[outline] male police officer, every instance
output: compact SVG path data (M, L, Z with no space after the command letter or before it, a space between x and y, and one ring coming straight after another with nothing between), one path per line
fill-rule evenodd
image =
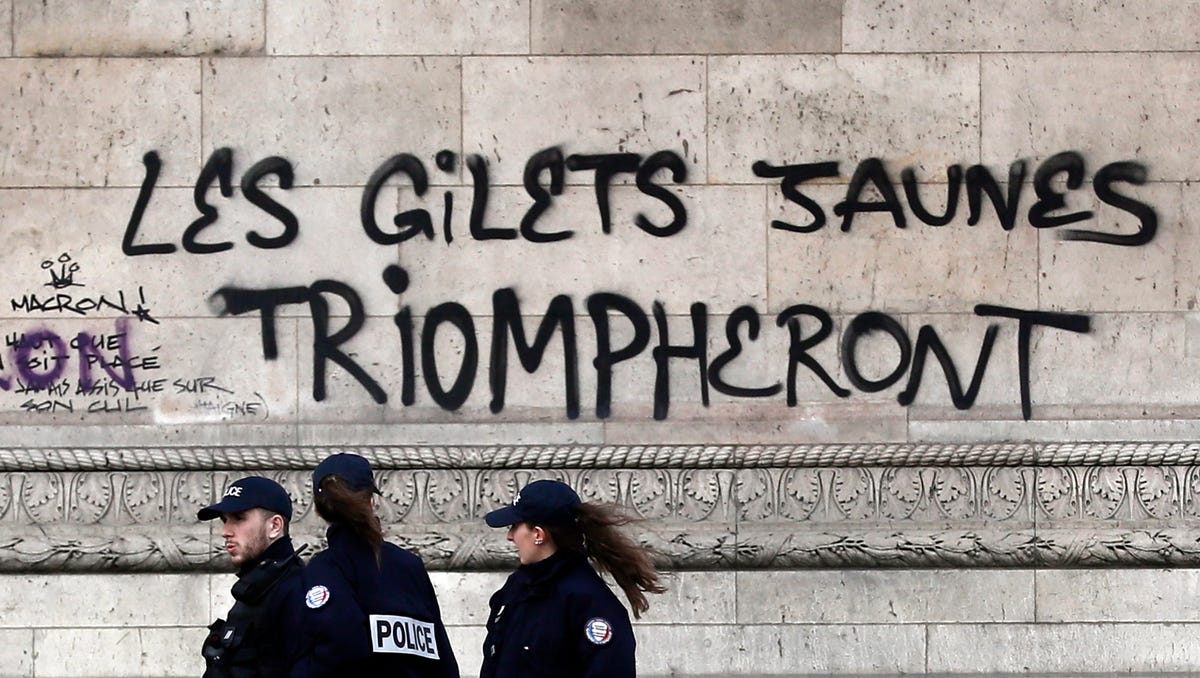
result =
M290 497L279 484L267 478L253 476L240 479L228 486L221 501L198 511L198 520L205 521L219 517L223 522L222 537L233 564L238 567L238 580L231 589L236 602L228 614L228 620L218 619L209 628L211 632L203 647L203 654L207 665L205 678L286 676L297 648L303 590L301 575L303 564L288 535L292 509Z

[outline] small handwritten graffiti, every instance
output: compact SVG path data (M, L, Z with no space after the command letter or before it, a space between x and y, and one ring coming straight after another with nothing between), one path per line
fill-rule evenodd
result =
M76 362L79 388L90 391L97 383L96 367L112 382L128 392L136 389L134 369L154 369L157 365L157 356L143 357L131 354L128 339L128 318L117 318L115 322L115 332L111 335L94 335L88 331L80 332L69 341L50 329L40 329L31 332L7 335L5 342L10 349L8 364L15 369L16 375L4 374L0 378L0 390L26 389L41 390L55 385L63 378L70 362ZM105 348L116 353L107 354Z
M74 294L61 291L73 287L85 287L75 277L81 266L66 252L53 259L46 259L41 264L41 268L49 273L50 281L42 284L56 291L48 296L35 293L27 293L18 298L9 299L11 310L33 315L66 314L80 316L86 316L108 311L112 311L135 318L140 322L158 324L147 304L144 288L139 285L135 294L131 293L128 299L124 290L118 291L115 297L110 294Z
M211 397L199 398L193 402L193 406L196 410L214 413L224 420L241 419L257 419L264 420L269 419L270 415L269 407L264 397L260 393L255 392L252 399L247 399L223 397ZM226 392L232 394L231 390Z
M80 265L72 260L69 254L63 253L56 260L48 259L42 262L41 267L49 273L51 280L44 285L57 289L61 289L74 286L83 286L82 283L76 282L74 276L80 269Z

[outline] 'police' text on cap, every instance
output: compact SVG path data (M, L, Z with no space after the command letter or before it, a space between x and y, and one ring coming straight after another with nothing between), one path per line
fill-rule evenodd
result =
M274 481L261 476L250 476L236 481L229 485L220 501L199 510L197 516L199 520L206 521L219 517L223 514L237 513L254 508L261 508L280 515L290 522L292 515L292 501L284 488Z

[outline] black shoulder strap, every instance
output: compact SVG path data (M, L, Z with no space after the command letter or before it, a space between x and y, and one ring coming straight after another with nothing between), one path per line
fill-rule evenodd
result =
M292 571L304 567L298 556L308 548L306 544L301 546L285 559L277 561L265 561L241 577L232 587L231 593L236 600L251 605L255 605L263 599L276 584Z

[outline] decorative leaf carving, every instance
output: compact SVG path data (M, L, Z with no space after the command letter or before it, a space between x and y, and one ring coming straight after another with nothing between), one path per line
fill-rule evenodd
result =
M63 520L66 510L66 502L63 478L55 473L26 474L21 485L21 504L27 515L39 524L53 524Z
M924 485L920 469L902 468L888 468L883 470L880 477L881 493L881 510L886 517L894 519L911 517L921 505L924 493Z
M796 520L805 520L812 516L820 504L822 492L821 477L815 469L789 469L783 476L783 487L780 513L785 517Z
M1176 498L1178 482L1175 469L1167 467L1139 467L1136 472L1136 491L1139 504L1145 510L1148 515L1158 518L1166 518L1176 515L1179 508Z
M873 497L875 486L872 476L866 469L852 468L834 469L833 475L832 492L833 504L840 514L848 519L863 519L873 515L875 502Z

